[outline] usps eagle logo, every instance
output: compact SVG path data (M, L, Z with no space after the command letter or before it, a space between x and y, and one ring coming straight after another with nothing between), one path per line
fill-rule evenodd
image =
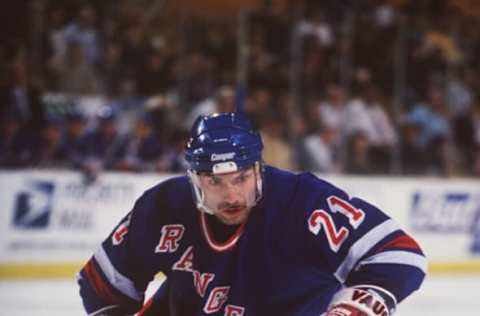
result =
M54 187L54 183L43 181L33 181L27 183L26 187L22 190L18 192L15 198L14 209L13 225L20 228L37 229L46 228L49 223L52 206Z

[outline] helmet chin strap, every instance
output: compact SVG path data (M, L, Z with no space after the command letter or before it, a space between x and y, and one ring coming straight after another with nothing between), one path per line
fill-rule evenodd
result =
M196 172L192 170L187 170L187 174L190 179L191 185L192 186L195 200L197 209L211 215L215 215L215 211L206 205L205 200L205 196L204 192L200 189L200 181ZM263 185L262 176L262 167L260 162L256 162L254 166L255 175L256 179L255 194L255 200L252 205L248 205L250 208L255 206L261 198L263 194L263 188L262 183Z
M262 179L263 173L263 165L261 162L257 161L254 166L255 173L256 179L256 197L254 205L251 207L255 206L262 197L263 195L263 177Z

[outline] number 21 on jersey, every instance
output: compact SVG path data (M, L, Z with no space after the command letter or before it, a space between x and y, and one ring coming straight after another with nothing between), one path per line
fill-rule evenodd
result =
M313 234L318 235L318 234L322 228L327 238L330 248L336 253L341 247L344 242L348 237L350 233L349 229L343 226L337 228L331 215L324 210L319 209L313 211L308 220L309 229ZM347 217L350 225L356 230L363 221L365 217L364 211L356 208L348 202L336 196L331 195L327 200L331 212L335 213L339 213Z

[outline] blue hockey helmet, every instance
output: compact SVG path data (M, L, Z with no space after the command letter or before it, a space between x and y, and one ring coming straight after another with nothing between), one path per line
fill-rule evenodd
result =
M185 156L186 160L189 164L189 169L196 172L209 172L214 174L231 172L243 169L261 161L261 154L263 147L262 141L258 132L254 130L249 120L243 113L233 112L227 113L217 113L206 116L200 116L195 122L192 128L190 138L185 151Z
M214 214L214 209L206 204L204 191L202 190L198 177L199 173L221 174L238 171L246 168L253 167L256 175L255 204L262 196L262 178L263 174L262 161L262 154L263 144L259 133L254 130L250 122L243 113L236 112L234 113L229 112L227 113L217 113L206 116L200 116L193 125L191 132L190 139L186 147L185 154L185 158L189 165L188 174L190 178L198 209L210 214Z

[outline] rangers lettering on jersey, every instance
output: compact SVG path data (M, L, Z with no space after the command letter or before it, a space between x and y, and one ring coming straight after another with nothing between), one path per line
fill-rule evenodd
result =
M193 268L193 259L194 257L193 246L189 246L182 255L178 261L174 263L172 270L174 270L192 273L194 287L198 295L202 298L206 296L208 286L215 278L215 274L211 273L203 273ZM215 287L210 293L207 301L204 307L204 311L207 313L213 313L221 309L223 305L228 299L227 295L230 288L229 286L225 286L221 287ZM225 311L224 315L229 316L242 316L245 311L244 307L229 304L225 307Z
M187 248L187 249L178 261L173 265L172 269L174 270L190 272L193 272L193 246L191 246Z
M230 304L225 307L225 316L243 316L245 311L245 308L240 306L232 305L231 306Z
M230 288L229 286L225 286L221 287L216 287L211 291L208 299L204 307L204 312L208 314L214 313L219 311L227 300L228 299L228 295Z
M202 273L202 275L199 271L195 270L193 272L194 281L194 285L198 294L202 297L206 296L205 295L208 284L213 280L215 275L210 273Z
M185 229L184 225L180 224L174 224L170 225L166 225L162 227L162 232L160 240L155 250L155 253L175 252L179 246L179 241L182 239Z

